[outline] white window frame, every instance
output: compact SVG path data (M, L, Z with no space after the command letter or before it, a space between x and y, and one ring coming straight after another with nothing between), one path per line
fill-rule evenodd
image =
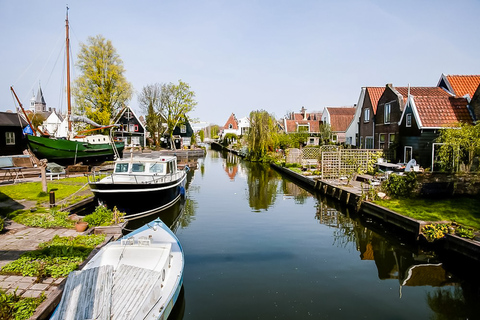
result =
M336 134L332 134L332 139L331 137L332 142L337 142L338 138L338 135Z
M388 138L388 145L389 149L392 143L393 144L395 141L396 137L395 133L389 133ZM392 136L394 137L393 142L392 140Z
M310 124L298 124L297 127L297 132L303 133L301 132L310 133ZM305 130L300 130L300 128L306 128L306 132Z
M372 136L366 136L365 139L365 149L374 149L374 137Z
M412 115L411 113L407 113L406 116L406 127L411 127L412 123Z
M180 128L180 132L182 133L186 133L186 125L181 125Z
M370 110L371 109L368 108L364 109L364 122L367 123L369 122L370 118Z
M6 145L15 145L15 133L13 132L5 132L5 135Z
M408 163L408 161L410 161L413 157L413 150L412 146L405 146L404 149L404 163ZM407 160L407 149L411 150L410 151L410 159Z
M390 103L386 103L384 107L384 124L389 124L391 119L391 105Z
M385 145L386 139L387 138L385 133L380 133L379 136L379 149L384 149ZM384 137L383 142L382 141L382 137Z

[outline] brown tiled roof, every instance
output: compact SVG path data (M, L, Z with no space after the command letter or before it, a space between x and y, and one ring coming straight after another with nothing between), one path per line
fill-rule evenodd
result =
M309 124L310 126L310 133L319 133L319 129L320 121L318 117L318 120L285 120L286 126L286 132L289 133L297 132L297 126L300 125L305 125Z
M25 127L28 123L21 117L16 113L6 112L0 112L0 126L9 127L18 127L20 126Z
M447 97L452 96L447 92L439 87L410 87L410 95L415 96L421 96L425 97L432 96L443 96ZM408 97L408 92L409 88L407 87L394 87L394 89L398 91L403 97L404 101L405 103Z
M350 107L326 107L330 115L330 120L331 130L335 132L345 132L353 119L355 115L356 108Z
M467 99L462 98L443 96L413 96L418 115L420 119L423 128L436 128L453 126L460 122L472 124L472 119L467 107Z
M383 93L385 89L385 87L366 87L366 89L368 92L371 102L373 109L373 113L376 114L376 113L378 102Z
M450 84L453 90L453 92L456 96L461 97L465 96L467 93L472 98L476 90L480 84L480 75L445 75L446 78Z

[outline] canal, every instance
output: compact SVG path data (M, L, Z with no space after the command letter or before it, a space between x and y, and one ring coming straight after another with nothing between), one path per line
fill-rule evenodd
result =
M162 218L175 224L176 233L182 244L185 253L184 290L170 319L424 319L476 319L480 317L479 285L476 277L449 270L448 264L433 253L404 242L393 233L384 231L380 226L363 221L353 213L333 202L310 193L266 165L247 163L234 155L208 150L207 155L199 160L197 169L190 174L186 201L181 205L182 213L177 217L171 210Z

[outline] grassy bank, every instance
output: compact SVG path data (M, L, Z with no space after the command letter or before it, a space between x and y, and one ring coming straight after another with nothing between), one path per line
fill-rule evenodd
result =
M392 199L375 201L375 203L382 206L390 209L398 213L412 218L417 220L430 221L446 221L455 222L464 226L480 230L480 199L471 197L456 197L449 199L421 199L417 198L409 199Z

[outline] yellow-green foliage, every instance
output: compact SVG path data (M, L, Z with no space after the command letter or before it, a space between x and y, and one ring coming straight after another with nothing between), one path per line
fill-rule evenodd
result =
M422 232L427 240L430 242L432 242L438 239L443 238L449 231L449 227L445 224L429 224L431 225L427 225L422 228Z

